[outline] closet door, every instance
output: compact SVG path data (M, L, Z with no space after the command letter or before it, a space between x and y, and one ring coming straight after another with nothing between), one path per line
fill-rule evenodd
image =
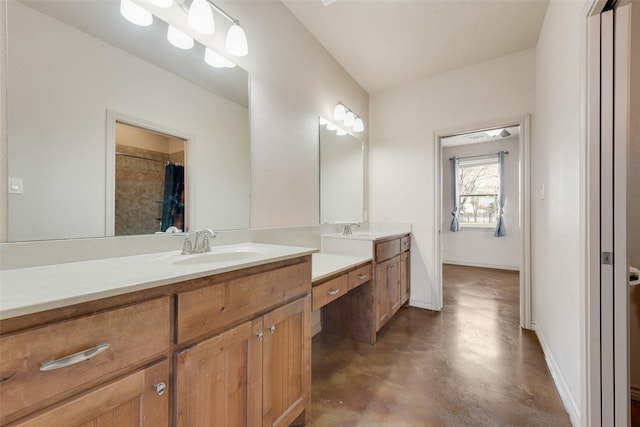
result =
M590 37L599 40L599 49L591 52L592 57L600 57L599 69L591 70L592 74L599 73L599 87L592 87L590 91L599 90L599 128L595 131L599 136L599 158L600 236L600 293L600 363L601 409L600 420L591 420L599 425L628 425L629 414L628 326L627 205L627 154L629 139L629 76L631 4L604 12L591 20L600 20L591 24Z

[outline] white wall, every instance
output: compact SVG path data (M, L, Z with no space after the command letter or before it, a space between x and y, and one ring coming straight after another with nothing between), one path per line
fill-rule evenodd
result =
M9 195L9 241L105 236L106 202L106 110L110 109L193 137L188 148L190 228L210 227L220 229L246 228L249 224L249 179L248 112L245 108L16 2L9 3L9 40L10 62L8 82L10 176L24 178L24 195Z
M631 74L631 112L630 153L628 161L629 180L628 185L629 192L628 196L628 243L629 247L628 258L630 265L640 268L640 166L640 115L640 1L635 1L632 6ZM640 399L640 285L630 289L629 302L629 316L630 358L631 364L630 375L630 383L636 399Z
M443 263L515 270L519 270L521 257L519 211L519 141L517 137L513 137L490 142L444 148L442 158L443 187L442 192L443 208L441 230L441 236L443 249L442 256ZM449 159L455 156L460 157L496 153L503 150L510 153L505 156L504 183L505 204L503 217L506 235L498 238L494 237L495 227L483 228L461 227L459 232L451 232L450 228L452 204L452 163Z
M309 33L282 3L274 1L232 1L223 4L223 8L242 23L248 37L250 54L237 62L251 73L251 228L319 224L319 183L318 116L331 117L336 103L341 101L364 119L365 130L361 137L366 145L368 125L368 95Z
M397 222L412 223L414 239L412 250L411 305L440 310L435 294L434 285L437 273L434 269L435 208L434 185L434 131L463 126L471 126L487 121L529 114L534 110L535 88L535 49L524 51L433 77L416 81L393 89L372 95L370 103L370 158L369 188L370 194L370 222Z
M584 67L586 63L586 17L590 1L567 1L550 1L537 47L536 64L536 118L533 122L531 151L532 159L531 193L537 195L541 186L545 186L545 200L532 196L532 261L533 315L537 333L552 369L563 400L573 421L577 424L581 413L581 354L584 348L581 338L581 310L580 303L583 248L581 244L584 234L583 220L584 192L581 174L581 160L585 153L583 92L584 88Z

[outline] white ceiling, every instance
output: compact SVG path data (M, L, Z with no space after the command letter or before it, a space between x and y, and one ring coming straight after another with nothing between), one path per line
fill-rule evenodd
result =
M438 74L530 48L535 47L549 0L338 0L326 6L319 0L282 0L298 19L366 91L371 94L413 80Z

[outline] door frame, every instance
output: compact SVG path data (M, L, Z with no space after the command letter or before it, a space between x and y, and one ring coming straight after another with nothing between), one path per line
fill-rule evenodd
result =
M192 215L195 203L192 199L191 195L192 175L190 171L191 160L190 155L192 145L195 140L195 136L189 133L169 128L165 126L118 111L106 109L106 189L105 212L105 236L110 237L115 236L115 170L116 136L116 122L123 123L141 128L150 131L185 140L185 155L184 194L186 202L184 209L184 216L186 225L188 230L194 222Z
M442 168L442 138L503 127L520 126L519 147L519 207L520 241L521 250L520 259L520 326L526 329L534 329L535 325L532 320L531 263L530 191L530 115L491 120L474 125L461 126L454 128L434 131L434 195L435 193L434 216L435 220L434 229L437 230L434 241L434 260L435 284L432 297L440 310L443 305L442 252L441 232L443 207L442 192Z

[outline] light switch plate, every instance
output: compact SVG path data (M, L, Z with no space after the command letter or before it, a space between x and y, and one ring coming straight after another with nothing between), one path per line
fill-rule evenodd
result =
M11 194L23 194L23 179L21 178L15 178L9 177L8 181L8 193Z

